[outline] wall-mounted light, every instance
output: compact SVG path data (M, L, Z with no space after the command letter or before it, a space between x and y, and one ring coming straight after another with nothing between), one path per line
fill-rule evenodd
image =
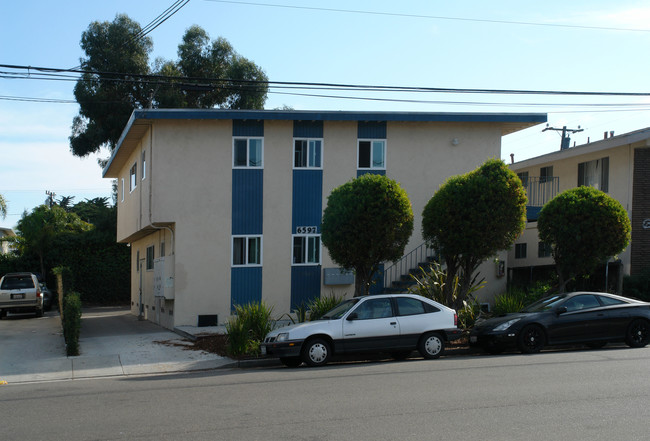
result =
M454 138L451 140L451 144L454 146L456 146L460 143L459 142L458 138Z

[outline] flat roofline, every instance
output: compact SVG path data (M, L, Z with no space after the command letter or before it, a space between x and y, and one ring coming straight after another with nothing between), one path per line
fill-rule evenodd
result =
M366 121L373 122L377 121L398 122L465 122L515 124L510 133L548 121L546 113L465 113L401 112L347 111L312 111L290 110L241 110L219 109L135 109L132 114L123 131L115 149L105 167L102 176L106 177L115 157L131 132L132 128L140 122L156 120L256 120L321 121Z

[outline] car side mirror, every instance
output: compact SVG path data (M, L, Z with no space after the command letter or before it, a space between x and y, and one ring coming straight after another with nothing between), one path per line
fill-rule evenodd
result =
M347 316L346 320L351 321L358 319L358 314L355 312Z
M559 315L560 315L567 312L567 307L565 306L561 306L563 307L558 307L556 310L556 314Z

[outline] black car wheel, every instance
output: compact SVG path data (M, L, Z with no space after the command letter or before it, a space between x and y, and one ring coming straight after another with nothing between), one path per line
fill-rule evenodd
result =
M424 335L420 340L419 344L418 349L421 355L426 359L435 359L439 358L444 351L444 341L440 335L434 332Z
M303 361L310 366L322 366L326 364L330 357L331 353L329 344L324 339L314 339L307 342L304 347L302 353Z
M280 361L284 366L291 368L299 367L302 362L302 360L298 357L282 357L281 356Z
M518 337L518 347L521 352L526 354L537 353L541 351L545 344L545 338L544 331L538 325L528 325L521 330Z
M648 321L641 319L634 319L628 327L625 341L628 346L638 348L646 346L650 341L650 325Z

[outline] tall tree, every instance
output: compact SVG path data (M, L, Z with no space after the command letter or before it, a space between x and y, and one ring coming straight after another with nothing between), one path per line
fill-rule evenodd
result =
M413 231L413 216L411 204L406 193L397 182L381 175L366 174L334 189L328 198L328 202L323 214L321 229L323 243L327 248L332 259L344 268L355 270L355 296L368 295L372 278L383 261L395 261L402 257L404 249Z
M42 205L32 210L29 214L25 212L17 223L15 243L20 254L25 255L33 254L38 257L41 274L44 278L46 273L45 262L46 254L52 250L52 246L56 237L65 233L77 233L90 230L93 226L82 221L75 213L68 213L62 208L56 205L50 208L45 205Z
M630 241L631 224L626 211L620 202L603 192L591 187L582 186L564 191L543 206L538 219L538 229L540 240L552 246L552 255L554 259L559 280L559 291L563 292L568 282L577 276L590 274L596 267L625 249Z
M0 217L5 218L7 214L7 205L3 195L1 193L0 196Z
M75 86L75 96L80 106L79 115L74 118L70 143L73 154L83 156L97 151L103 146L114 148L133 110L140 108L204 108L261 109L264 105L268 88L266 75L260 67L236 53L228 41L222 38L212 41L206 31L198 26L192 26L187 30L179 47L177 61L156 60L154 67L150 67L149 56L153 47L152 39L141 35L142 30L139 24L125 15L118 15L113 22L93 22L82 35L81 46L87 56L81 60L81 68L86 71Z
M521 182L515 173L510 170L502 160L490 159L477 169L466 174L451 177L443 184L426 205L423 211L423 236L435 248L439 250L446 264L447 280L451 280L460 275L460 288L454 299L452 291L454 284L448 284L443 288L447 304L457 309L470 291L474 273L481 263L501 250L508 249L525 227L527 198Z

